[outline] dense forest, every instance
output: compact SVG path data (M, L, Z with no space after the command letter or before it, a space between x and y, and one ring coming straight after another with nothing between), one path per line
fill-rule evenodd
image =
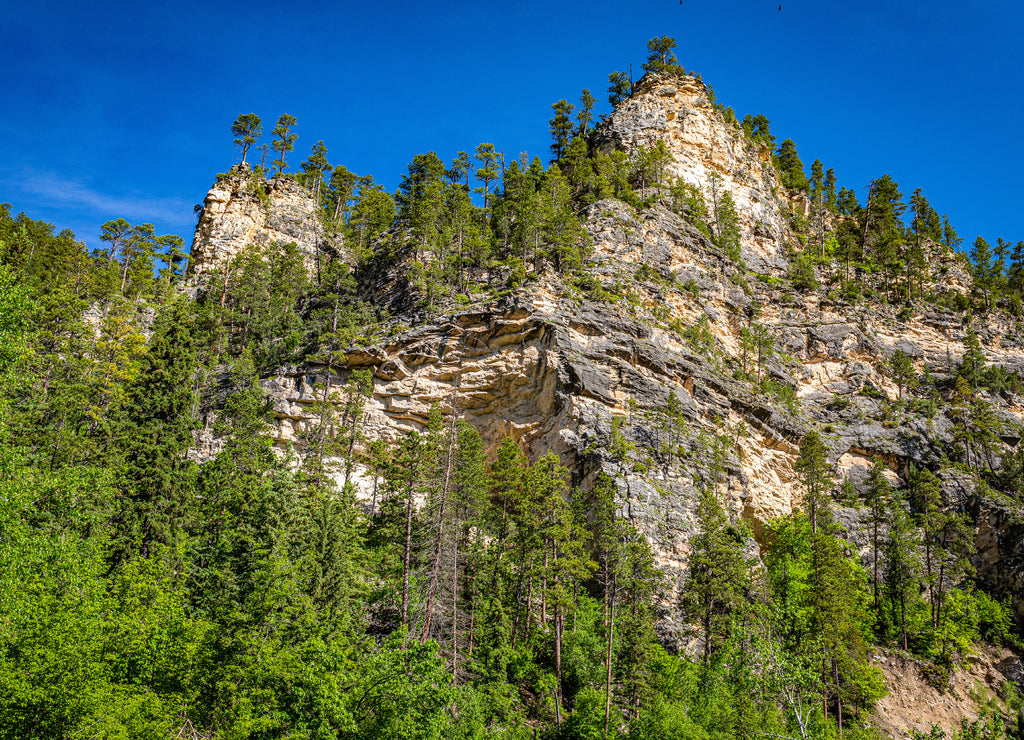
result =
M528 286L544 272L596 300L614 300L617 288L589 274L584 208L610 198L639 210L660 203L691 223L744 274L737 215L731 195L665 179L670 153L657 145L631 156L592 147L595 97L585 89L577 102L552 105L550 161L523 155L513 161L488 142L446 164L433 152L415 156L395 193L328 160L323 141L290 173L296 120L283 114L265 144L257 115L241 115L231 128L244 178L288 177L310 191L328 238L312 264L293 244L252 247L225 264L197 292L188 280L183 240L119 218L102 225L102 248L90 251L72 234L0 206L0 738L784 738L877 737L865 719L886 688L872 652L898 650L924 661L940 685L979 643L1022 647L1009 606L974 586L970 513L943 498L934 472L914 469L905 488L893 490L877 460L864 495L833 475L818 431L803 437L796 466L803 490L803 507L759 534L763 558L752 557L750 526L724 508L719 489L732 448L729 434L688 441L673 401L643 420L657 433L648 459L665 465L685 454L699 458L697 521L679 604L664 604L665 580L644 537L617 516L615 480L603 476L584 491L552 452L531 460L510 438L488 455L478 430L436 404L425 427L390 440L367 437L363 420L371 372L343 368L343 350L395 330L395 319L365 297L364 283L399 267L407 273L415 309L424 315ZM1024 243L974 241L969 257L955 251L963 240L917 189L908 202L887 174L871 182L865 205L817 160L807 174L791 139L777 144L765 116L745 116L714 103L750 149L767 151L791 202L790 274L774 279L788 295L815 292L851 306L932 304L1020 321L1024 291ZM886 369L901 389L891 408L916 413L947 402L957 407L957 445L949 460L997 497L1024 502L1024 453L1002 454L989 395L1023 387L1019 376L991 366L975 337L962 361L942 378L919 374L900 352ZM269 424L273 409L259 381L282 364L306 362L328 368L297 448L274 447ZM752 316L743 332L742 357L729 360L728 373L785 403L796 402L761 369L776 349L773 335ZM964 726L958 738L1024 738L1024 702L1008 683L1001 712ZM868 511L873 568L856 558L834 511L838 502ZM649 41L648 74L683 75L669 37ZM685 650L661 638L658 619L668 607L682 611L689 626ZM944 291L942 269L969 272L972 292ZM631 95L629 76L615 71L608 92L613 107ZM700 325L681 329L697 350L714 353L714 341ZM608 454L635 458L636 444L615 430ZM197 434L205 426L219 443L201 455ZM356 471L372 480L372 497L356 496Z

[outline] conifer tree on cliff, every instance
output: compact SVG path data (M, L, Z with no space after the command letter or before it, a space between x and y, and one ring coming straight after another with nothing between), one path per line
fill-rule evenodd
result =
M609 95L608 100L614 109L631 94L631 84L627 73L616 71L609 74L609 86L608 91Z
M319 204L323 188L325 175L333 169L327 158L327 148L321 139L312 147L310 156L300 166L303 172L305 181Z
M254 113L239 115L231 126L231 132L235 138L233 144L241 150L241 163L245 165L247 151L262 133L262 126L261 119Z
M809 187L807 178L794 141L786 138L781 144L778 151L778 163L780 175L784 185L790 190L806 191Z
M296 125L296 118L289 114L281 114L272 132L274 139L271 146L278 154L278 158L271 163L277 169L277 173L281 174L287 165L285 155L294 150L294 143L299 135L291 132L291 127Z
M678 60L672 50L677 46L674 38L667 36L652 38L647 42L648 58L642 68L647 72L661 72L680 71Z
M560 160L566 151L574 130L573 117L575 106L563 99L552 105L554 115L549 121L549 127L552 138L551 150L554 162Z
M818 432L812 431L807 433L801 442L799 456L794 465L794 469L804 483L805 489L804 505L812 527L812 532L816 533L820 514L828 510L828 492L833 482L827 463L827 450Z

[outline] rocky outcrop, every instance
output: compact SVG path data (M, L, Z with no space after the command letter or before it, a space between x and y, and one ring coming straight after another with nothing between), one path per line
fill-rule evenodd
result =
M718 187L731 193L741 222L743 255L749 265L761 272L785 270L785 244L788 239L787 215L788 204L769 150L749 140L737 123L728 121L710 99L706 85L696 77L648 73L634 87L632 95L615 110L595 132L595 145L602 150L621 149L632 155L640 147L651 147L659 140L665 142L672 156L667 179L671 184L677 177L703 191L710 209L712 202L712 176L719 177Z
M975 561L979 581L1001 599L1010 599L1017 617L1017 628L1024 630L1024 514L1019 506L977 497L969 500L973 517L977 523L977 538L978 556Z
M188 277L200 282L205 275L225 263L249 245L265 246L270 244L294 242L307 256L308 267L314 268L317 250L325 247L325 238L318 214L316 202L307 189L290 178L279 176L266 179L252 171L247 165L236 165L227 173L219 176L205 198L191 247Z
M884 673L889 693L879 701L872 713L872 725L890 737L907 737L913 730L926 735L934 725L951 734L961 729L961 722L975 722L986 708L1006 711L1006 686L1015 684L1019 687L1024 679L1024 665L1020 656L1006 649L991 648L971 655L960 669L947 678L937 667L894 652L877 654L873 661Z
M617 201L602 201L588 208L585 222L594 246L587 273L599 290L592 295L548 272L538 280L499 299L475 298L471 304L420 320L418 312L399 314L376 344L350 348L332 375L321 365L288 366L263 383L275 403L277 444L301 448L301 433L311 421L311 406L330 388L340 388L354 369L370 368L374 384L362 424L367 438L394 439L408 429L424 430L432 403L476 426L492 451L508 435L533 457L553 449L573 473L574 484L589 486L601 472L617 480L620 514L646 535L660 564L670 576L662 634L669 641L678 637L676 599L686 579L685 564L695 526L698 482L708 479L712 445L726 450L716 489L733 514L746 520L760 540L768 523L799 506L801 490L793 467L804 432L821 429L839 482L848 477L860 492L874 458L887 460L890 483L904 486L911 465L940 469L954 440L951 420L939 407L931 418L892 411L898 393L884 362L897 348L936 370L960 361L964 329L954 315L934 309L899 321L890 307L865 311L811 297L783 297L775 284L745 275L685 220L658 204L639 212ZM758 371L791 392L790 399L762 394L737 374L742 350L739 336L754 312L775 338L776 355ZM839 511L856 551L868 556L862 510L850 506ZM946 499L959 505L974 494L970 476L942 472ZM1022 361L1020 350L1000 345L993 330L980 333L994 342L984 347L992 359L1011 366ZM1013 539L994 537L999 553L984 547L982 557L1013 563ZM984 572L1008 589L1017 581L1001 564ZM357 469L354 481L367 501L372 496L372 481ZM676 398L677 417L666 414L670 393ZM709 336L697 339L691 331L703 323ZM1010 531L990 517L1001 534ZM1013 409L1002 409L1020 425Z
M745 270L724 255L693 225L657 202L639 211L614 199L594 203L583 216L593 249L581 277L558 277L549 269L522 289L465 295L429 313L414 298L402 259L361 272L361 291L368 302L392 314L373 342L349 348L332 373L317 363L282 368L263 382L275 405L277 444L301 449L302 430L311 422L311 404L345 383L353 369L371 369L374 384L362 424L367 438L395 439L407 429L423 430L432 404L475 425L492 451L505 436L514 439L533 457L553 449L572 472L575 484L589 486L602 472L616 479L619 511L646 536L669 579L661 630L666 640L678 639L678 603L697 506L697 486L711 483L733 515L750 523L752 554L765 539L766 524L798 507L801 491L794 468L800 441L809 428L821 431L838 481L849 479L860 495L873 459L882 459L893 486L905 485L911 465L938 471L947 502L960 508L975 495L973 478L948 464L955 449L954 420L938 396L914 408L894 402L900 393L885 362L899 349L940 382L949 380L964 353L965 317L951 309L894 307L880 302L851 305L825 290L800 294L784 279L789 205L769 157L722 116L696 78L649 75L595 133L596 146L633 150L664 139L673 155L670 175L698 185L707 196L712 173L733 193L742 222ZM238 169L220 178L208 197L194 243L192 273L199 278L249 243L295 241L312 255L322 237L311 200L293 181L277 178L265 183ZM1012 503L1000 508L978 505L979 577L1000 594L1022 593L1019 512ZM974 321L989 362L1024 370L1024 331L1006 317ZM1007 446L1019 443L1024 400L1006 392L982 396L995 407ZM851 501L838 511L854 550L866 555L863 511ZM756 322L768 332L771 348L760 359L750 356L741 338ZM957 257L932 262L959 293L962 267ZM373 482L356 470L355 484L369 500Z

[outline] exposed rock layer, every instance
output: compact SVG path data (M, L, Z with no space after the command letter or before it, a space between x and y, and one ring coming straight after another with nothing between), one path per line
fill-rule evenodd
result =
M633 150L662 138L673 153L672 175L697 185L707 194L711 172L733 193L743 225L743 256L753 272L744 273L689 223L659 204L638 212L618 201L596 202L584 215L594 252L585 269L604 291L592 296L549 273L500 300L476 294L468 305L423 319L400 273L384 277L367 291L398 313L388 337L366 347L351 347L334 377L315 365L283 368L263 384L275 402L277 443L295 445L326 385L341 386L353 368L371 368L375 384L363 424L368 438L393 439L406 429L423 429L432 403L476 425L491 450L508 435L535 456L554 449L573 473L574 483L587 486L603 471L617 480L620 512L645 534L671 581L661 631L668 641L681 635L676 606L695 520L697 479L709 475L709 448L716 437L730 443L717 490L732 513L747 520L759 541L768 523L799 505L800 490L793 467L804 432L821 429L837 479L849 478L860 494L873 458L886 461L890 483L904 485L911 465L938 470L947 502L970 507L977 514L980 581L998 595L1012 597L1019 618L1024 618L1024 559L1020 509L976 497L972 477L948 468L948 453L954 446L953 418L941 404L928 415L889 403L900 394L884 363L898 349L936 376L953 372L965 350L963 316L934 306L904 312L882 304L853 306L819 292L798 296L777 276L785 270L789 205L769 157L724 120L696 79L650 76L598 131L598 145ZM313 255L322 236L311 199L290 180L253 181L245 172L231 172L211 189L194 241L192 273L205 275L249 243L294 241ZM989 362L1024 371L1024 338L1018 324L996 314L975 325ZM1024 400L1006 393L987 396L1003 423L1003 443L1017 445ZM740 333L756 319L773 337L775 355L758 363L745 357ZM862 508L837 509L854 549L866 558L869 550ZM963 293L968 285L958 259L937 249L934 264L947 289ZM743 366L794 396L760 394L736 373ZM670 394L677 400L680 423L666 427L665 412Z
M293 242L307 255L308 266L314 266L315 256L324 238L315 202L304 187L287 177L274 177L268 180L256 174L246 165L236 165L230 172L220 175L206 196L192 243L188 272L190 277L200 280L211 271L223 265L249 245L263 246Z

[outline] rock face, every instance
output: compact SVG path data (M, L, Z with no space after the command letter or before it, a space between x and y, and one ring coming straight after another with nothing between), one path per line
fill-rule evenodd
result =
M886 676L889 694L881 699L872 714L874 726L890 737L906 737L913 730L925 734L935 725L950 730L959 729L962 721L972 722L978 719L982 709L973 696L996 697L1001 695L1006 684L1019 682L1024 674L1024 668L1019 657L1008 650L992 648L971 656L965 665L951 676L946 686L926 674L927 666L904 655L893 653L878 654L874 661Z
M316 203L306 188L285 177L274 177L268 180L255 174L247 165L237 165L229 172L219 176L206 196L192 243L188 275L201 282L203 276L227 262L247 246L294 242L308 257L309 266L313 266L317 249L323 246L324 234L318 218Z
M737 124L728 122L710 99L706 85L695 77L647 73L634 87L633 94L616 109L597 130L595 138L599 149L606 150L617 148L632 153L642 146L649 147L663 140L674 158L668 169L670 183L679 178L703 191L710 209L712 202L712 175L721 179L718 187L731 192L742 227L743 256L750 266L763 272L785 269L783 246L788 236L785 199L780 195L785 192L773 164L770 150L750 141Z
M751 524L750 552L756 554L768 523L798 506L801 490L793 467L801 438L809 429L820 429L838 482L848 477L860 495L873 458L885 460L892 485L904 486L911 465L939 470L946 501L959 507L974 499L972 477L950 469L947 455L954 446L954 417L941 400L921 410L894 403L900 393L885 362L898 349L912 358L917 371L948 378L963 354L966 329L961 314L931 305L921 310L900 310L880 302L853 306L819 291L799 295L779 274L785 270L789 204L769 158L722 117L697 79L648 76L595 134L599 146L633 149L664 139L673 154L672 174L708 191L713 172L732 193L742 220L745 270L727 258L690 223L658 203L640 211L612 199L591 205L584 216L594 251L585 268L592 290L565 282L549 270L526 286L496 299L482 293L431 315L410 305L408 285L394 275L366 289L373 303L387 302L395 316L372 346L351 347L332 375L316 364L283 368L263 382L275 405L277 444L298 446L313 403L361 367L372 370L373 392L364 414L366 437L392 440L408 429L423 430L432 403L478 427L491 450L509 435L534 457L550 449L559 454L578 485L589 486L601 472L616 479L620 513L645 534L670 581L661 628L666 641L679 639L678 607L701 482L713 484L731 513ZM241 170L220 178L207 200L193 245L193 275L206 274L248 244L292 240L313 251L322 237L311 199L290 180L257 181ZM979 577L1001 596L1014 595L1018 618L1024 618L1020 509L975 504L979 529ZM1024 334L1016 321L994 318L974 323L989 363L1024 370ZM986 396L1003 423L1003 442L1017 445L1024 400L1006 392ZM867 555L862 511L854 506L838 510L854 551ZM771 349L758 358L744 348L743 331L757 322L769 333ZM933 260L932 280L963 277L955 256ZM357 471L355 480L368 500L372 483Z

